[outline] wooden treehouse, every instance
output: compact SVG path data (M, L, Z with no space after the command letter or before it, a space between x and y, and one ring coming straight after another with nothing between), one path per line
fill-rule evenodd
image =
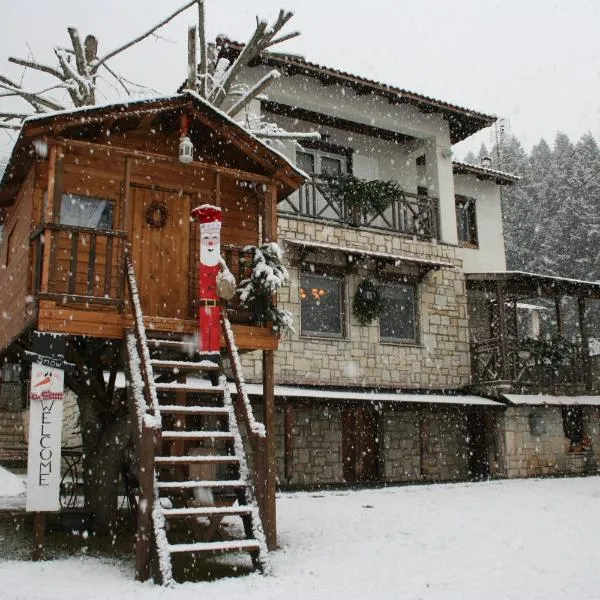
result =
M14 359L29 347L33 331L124 341L122 370L126 371L140 469L139 496L152 510L138 511L137 577L170 581L170 555L178 553L249 551L255 567L265 568L265 542L270 549L276 545L273 377L273 353L279 342L270 327L253 325L251 313L231 304L224 319L223 354L229 354L238 392L232 402L227 384L212 386L200 377L212 365L194 360L183 337L194 333L196 325L199 230L190 218L191 208L204 203L222 207L221 251L232 273L238 277L243 246L276 240L277 203L299 187L304 179L291 164L194 94L185 93L171 97L74 110L25 121L0 186L0 207L4 232L0 253L0 315L0 355ZM236 351L263 350L264 426L255 421L245 391ZM243 539L218 541L200 534L194 524L204 518L213 534L224 516L239 516L243 525ZM184 165L178 158L183 125L194 147L194 161ZM252 469L247 470L238 421L252 447ZM215 502L197 502L193 492L203 487L210 489ZM180 522L190 522L190 527L176 527ZM169 536L179 530L177 541Z

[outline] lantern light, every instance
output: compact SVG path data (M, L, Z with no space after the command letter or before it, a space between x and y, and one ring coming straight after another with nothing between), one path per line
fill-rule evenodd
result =
M193 158L194 147L191 141L188 136L183 136L180 141L179 148L179 160L181 163L188 164L192 162Z
M193 159L194 147L188 135L189 125L189 121L187 115L183 114L181 117L180 132L181 137L179 147L179 161L184 164L188 164L192 162Z

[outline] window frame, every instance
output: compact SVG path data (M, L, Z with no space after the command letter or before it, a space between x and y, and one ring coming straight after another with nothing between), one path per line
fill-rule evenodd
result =
M420 302L418 281L410 278L399 280L379 280L378 287L381 295L382 293L382 288L386 287L391 288L410 288L412 292L413 318L413 322L414 338L391 337L382 335L381 323L383 322L381 314L378 320L378 327L380 343L404 345L420 345Z
M346 323L346 299L345 297L347 285L345 276L340 274L325 274L320 272L306 271L301 271L298 290L300 309L300 336L310 338L345 339L347 330ZM340 329L339 333L335 332L328 332L309 330L305 329L304 321L302 313L302 299L300 295L303 286L303 277L310 277L330 281L337 281L339 286L339 317Z
M457 194L455 197L455 207L457 227L457 237L459 245L466 248L479 248L479 242L477 216L477 202L475 198ZM466 228L468 239L463 239L462 233ZM466 220L465 227L460 226L463 220L463 215Z
M98 231L115 231L116 215L116 204L115 200L109 198L77 193L73 192L63 191L61 197L59 207L59 213L57 217L57 223L69 228L80 229L84 229ZM105 202L106 206L110 206L111 214L111 223L110 227L101 227L86 225L75 225L63 222L63 203L70 197L79 198L85 200L91 200Z

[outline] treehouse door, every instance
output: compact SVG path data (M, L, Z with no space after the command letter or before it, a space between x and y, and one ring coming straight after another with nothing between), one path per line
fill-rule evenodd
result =
M188 195L162 190L133 185L130 187L131 211L129 234L132 246L132 255L135 273L140 294L141 307L144 316L185 319L189 318L190 244L190 199Z

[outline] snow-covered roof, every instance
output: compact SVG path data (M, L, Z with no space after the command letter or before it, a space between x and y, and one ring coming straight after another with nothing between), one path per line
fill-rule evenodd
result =
M521 179L519 176L506 172L489 168L457 161L453 161L453 174L470 174L475 175L478 179L491 180L500 185L513 184L517 182Z
M442 113L449 122L451 139L451 143L457 143L482 129L492 125L496 120L496 116L483 113L390 85L340 70L328 67L312 62L293 54L265 53L259 59L264 65L273 66L291 74L300 74L316 78L328 84L335 84L353 88L359 91L380 95L388 99L392 103L416 105L420 109ZM236 54L243 48L244 44L229 39L225 36L219 36L216 41L223 55Z
M504 407L502 403L476 395L460 394L426 393L381 392L374 390L335 390L324 388L316 388L296 386L275 385L275 397L308 398L319 401L335 400L348 401L374 402L439 404L452 405L470 405ZM247 394L260 396L263 392L263 386L259 384L246 384ZM235 383L229 383L231 392L235 393Z
M585 295L596 298L600 298L600 281L589 281L542 274L519 271L491 271L483 273L466 273L467 283L474 287L494 287L497 282L504 282L505 286L524 293L528 292L541 297L545 293L559 293L575 295Z
M232 139L240 138L245 140L243 153L253 152L254 159L259 155L268 157L273 166L272 170L274 177L286 182L296 180L294 186L284 183L288 194L307 179L307 175L285 156L245 129L228 115L214 106L200 95L190 90L184 90L180 93L170 96L157 96L145 98L126 99L104 104L76 108L31 116L25 120L17 138L10 160L0 181L0 205L2 202L5 188L9 183L14 184L24 177L27 165L34 155L31 145L33 139L46 134L57 135L53 129L56 125L67 122L69 127L83 126L121 112L124 116L134 113L144 113L150 111L175 110L191 100L195 108L208 116L226 132L233 132Z
M595 396L591 395L583 396L556 396L544 394L533 395L519 394L504 394L505 398L514 405L529 405L533 406L544 405L571 406L600 406L600 395Z
M403 263L412 263L436 269L441 268L454 268L453 264L446 261L434 260L374 251L341 246L337 244L306 240L285 240L285 244L306 248L312 248L316 250L329 250L353 256L357 256L375 259L382 259L386 261L393 262L396 266Z

